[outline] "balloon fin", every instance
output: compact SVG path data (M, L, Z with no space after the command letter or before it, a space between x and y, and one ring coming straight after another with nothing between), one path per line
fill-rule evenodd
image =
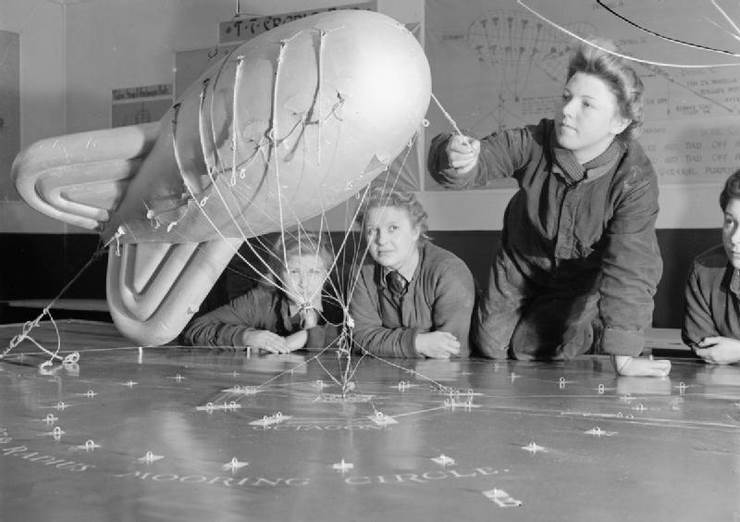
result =
M161 242L110 244L107 274L107 297L111 315L117 327L122 334L142 345L157 346L175 339L187 324L242 243L242 239L208 241L199 243L183 243L175 244Z
M73 134L55 138L40 140L20 153L13 164L12 175L19 193L28 204L40 212L58 220L87 229L98 229L108 220L124 194L128 185L159 135L159 123L155 123Z

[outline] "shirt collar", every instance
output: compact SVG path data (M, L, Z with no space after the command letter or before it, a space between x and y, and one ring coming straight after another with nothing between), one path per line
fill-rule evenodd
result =
M607 149L598 156L582 165L577 161L573 153L569 150L562 147L557 143L557 139L554 131L551 136L551 149L553 153L553 158L552 171L560 175L566 182L575 183L585 179L595 179L606 174L613 168L624 151L624 145L620 139L614 139Z
M423 245L419 245L417 248L418 256L416 265L410 270L405 268L398 271L405 280L410 283L414 278L415 274L418 272L418 268L421 264L422 259L423 255ZM380 284L383 288L387 287L386 278L387 276L393 269L386 267L380 267Z

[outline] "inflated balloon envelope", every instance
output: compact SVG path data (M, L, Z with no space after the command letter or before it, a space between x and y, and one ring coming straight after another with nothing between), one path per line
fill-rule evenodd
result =
M382 171L407 147L423 120L432 91L428 62L418 42L403 25L383 14L358 10L343 10L319 14L286 24L244 43L205 72L157 123L81 133L41 140L19 153L12 170L20 194L31 206L61 221L100 231L103 241L110 242L106 294L114 322L123 334L141 344L158 346L175 338L190 319L244 239L282 229L322 213L354 195Z

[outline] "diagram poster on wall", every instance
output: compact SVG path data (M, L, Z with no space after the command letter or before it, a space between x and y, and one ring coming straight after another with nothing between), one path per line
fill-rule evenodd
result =
M633 59L631 63L645 84L645 123L640 141L655 166L661 184L721 183L740 163L740 58L731 55L740 52L740 37L736 24L740 25L740 7L719 8L719 3L673 0L646 0L637 1L549 0L470 0L463 3L453 0L426 0L426 47L432 71L434 93L461 130L479 138L503 128L534 124L544 117L551 117L562 92L569 55L579 39L597 36L613 40L622 52ZM427 141L440 132L453 132L453 125L437 107L430 107ZM425 188L439 191L439 185L428 176Z
M145 86L120 88L112 90L112 104L111 121L112 127L116 127L155 122L159 120L169 109L172 104L172 87L170 83Z
M20 55L19 36L16 32L0 31L0 200L17 200L19 197L14 187L10 174L12 163L20 148L19 71Z

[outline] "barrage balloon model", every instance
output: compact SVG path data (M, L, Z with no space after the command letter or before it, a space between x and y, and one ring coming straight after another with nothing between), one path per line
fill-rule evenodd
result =
M191 318L244 239L284 229L347 200L371 182L405 149L421 125L432 93L428 61L416 39L403 25L383 14L359 10L340 10L314 15L278 27L242 44L206 71L173 105L160 122L67 135L38 141L19 153L11 171L20 194L30 206L56 219L99 232L108 247L107 300L114 323L123 335L143 345L161 345L175 338Z

